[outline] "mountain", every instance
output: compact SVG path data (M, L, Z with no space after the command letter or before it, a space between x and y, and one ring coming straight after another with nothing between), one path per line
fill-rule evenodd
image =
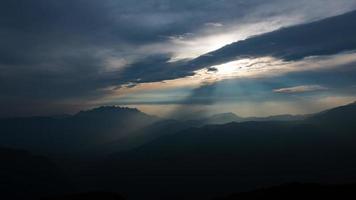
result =
M310 115L290 115L287 114L283 115L276 115L265 117L254 117L244 118L243 122L244 121L277 121L297 121L306 119Z
M141 112L136 109L116 107L117 106L107 106L86 111L82 111L72 116L58 117L45 117L17 118L0 120L0 129L2 133L0 136L0 145L17 148L26 149L41 153L65 154L66 153L74 154L89 153L94 153L97 147L116 140L133 137L132 133L159 120L157 117L151 116Z
M210 124L224 124L232 122L239 122L244 120L244 118L242 118L233 113L224 113L220 114L216 114L209 117L201 120L201 123L205 125Z
M347 182L356 180L356 148L354 144L356 137L355 104L350 104L294 120L284 120L287 116L269 117L269 119L284 119L268 121L264 118L256 118L252 121L233 122L225 124L202 125L192 121L164 120L143 113L135 109L115 107L103 107L81 112L75 115L59 117L41 117L0 120L1 135L0 144L7 147L14 147L33 150L33 152L44 154L56 163L51 168L46 157L40 162L37 157L27 153L5 153L11 156L1 156L1 162L9 163L8 159L12 157L15 164L2 171L14 175L21 167L35 176L20 176L15 183L21 185L21 178L25 178L25 182L42 173L35 170L43 170L44 174L50 174L50 180L58 180L56 174L68 178L68 181L76 187L76 192L109 191L119 192L124 191L132 199L140 199L150 196L160 199L207 199L235 192L246 191L263 186L270 186L292 181L309 182ZM210 118L221 122L225 120L244 120L232 114L222 114ZM61 167L59 173L55 168L53 173L46 173L57 166ZM72 159L72 154L80 157ZM57 188L63 189L64 185ZM61 155L58 159L57 154Z
M146 183L147 190L155 188L171 188L160 193L166 198L185 193L191 195L191 200L204 194L210 198L217 195L232 192L237 188L244 191L258 187L296 181L335 182L342 180L344 182L356 180L356 148L354 144L356 137L355 117L356 111L353 104L337 108L311 116L304 120L292 121L256 121L236 123L237 122L221 125L209 125L201 127L190 128L171 134L166 134L150 142L131 150L115 154L101 163L105 171L101 176L107 178L104 182L111 182L120 178ZM340 113L344 113L343 118L335 121L329 125L325 125L326 121L318 121L314 119L338 119ZM131 187L127 185L121 187Z
M306 119L309 115L276 115L265 117L240 117L233 113L223 113L219 114L216 114L202 119L190 120L186 121L186 122L191 124L192 126L199 127L207 125L214 125L212 124L218 125L225 124L233 122L238 122L259 121L297 121Z
M356 102L354 102L354 103L336 108L330 109L314 115L308 119L316 122L323 123L326 125L330 123L332 124L337 123L343 123L351 125L354 121L353 116L355 116L356 110Z

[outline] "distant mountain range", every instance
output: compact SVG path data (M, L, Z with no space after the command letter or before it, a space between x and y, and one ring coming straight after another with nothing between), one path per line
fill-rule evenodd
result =
M0 146L4 146L16 148L27 149L36 152L54 154L72 154L95 153L97 147L104 145L113 141L120 140L130 137L136 137L135 132L146 126L158 121L157 117L148 115L139 111L136 109L107 106L86 111L82 111L74 115L67 115L59 117L43 117L21 118L4 119L0 121L0 128L1 132L0 139Z
M0 121L0 146L8 147L0 150L2 166L2 176L6 175L14 183L13 188L22 188L21 182L26 183L33 179L38 187L49 178L52 192L53 186L62 191L102 191L127 191L133 199L141 199L150 194L160 194L159 199L180 199L179 194L188 195L190 199L207 199L224 194L249 190L262 186L269 186L293 181L308 182L347 182L356 180L356 117L356 103L350 104L307 116L274 116L266 118L249 118L250 122L233 114L215 115L205 119L193 121L165 120L145 114L135 109L115 107L103 107L81 112L73 116L5 119ZM46 155L47 158L35 156L25 151L12 150L13 148L27 150L39 155ZM140 193L136 192L138 182L140 185ZM18 177L19 170L25 170L22 175Z
M224 124L232 122L237 122L258 121L294 121L306 119L309 115L277 115L265 117L240 117L233 113L223 113L219 114L216 114L202 119L190 120L191 124L195 122L197 126L200 126L212 124Z
M246 122L253 121L257 122L270 121L301 121L309 118L314 115L282 115L263 117L252 117L244 118L231 113L216 114L209 117L198 119L185 121L165 119L143 113L136 109L113 106L105 106L85 111L82 111L74 115L69 115L42 117L16 118L4 119L0 120L0 129L2 134L0 136L0 146L15 148L26 149L43 154L69 154L78 155L89 154L92 156L106 154L125 150L129 150L144 144L165 135L170 135L189 128L196 127L201 127L211 124L225 124L233 122ZM315 115L316 120L322 113ZM339 114L334 118L339 119Z
M133 148L164 135L160 130L169 130L173 133L191 127L199 127L210 124L223 124L231 122L256 121L281 120L282 121L287 120L302 119L302 116L293 116L289 115L281 116L275 116L264 118L241 118L232 113L217 114L206 118L187 121L171 120L164 119L143 113L136 109L111 106L106 106L84 111L82 111L74 115L68 115L41 117L17 118L4 119L0 120L0 129L2 134L0 136L0 146L24 149L28 149L35 152L47 154L89 154L94 155L99 153L105 153L129 149ZM61 149L64 145L67 149Z

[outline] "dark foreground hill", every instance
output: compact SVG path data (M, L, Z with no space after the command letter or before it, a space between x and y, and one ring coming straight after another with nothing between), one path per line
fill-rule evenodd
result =
M223 198L217 198L213 200L260 200L265 199L282 200L286 200L315 199L352 199L356 198L356 184L334 185L324 185L309 183L293 183L274 187L261 189L249 192L245 192L231 195L227 197Z
M0 157L1 161L0 168L0 199L15 199L13 200L22 199L37 199L43 196L53 194L64 191L70 191L71 189L70 185L69 185L65 176L55 164L43 156L36 156L26 151L4 148L0 148Z
M127 199L125 198L121 195L115 193L105 192L90 192L86 193L71 194L55 196L43 198L40 200L123 200Z

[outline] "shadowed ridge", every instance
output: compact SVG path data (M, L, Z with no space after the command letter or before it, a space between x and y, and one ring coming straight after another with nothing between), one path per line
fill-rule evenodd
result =
M356 102L353 102L353 103L342 106L335 108L330 109L316 114L310 117L308 120L313 122L322 123L326 125L338 123L340 124L344 124L346 123L355 126L356 118L354 117L356 112Z
M64 174L54 163L45 157L34 155L28 151L9 148L0 148L0 163L1 161L0 170L0 199L10 199L14 200L21 199L36 199L44 195L48 195L71 190L69 183Z
M287 199L289 200L312 199L331 199L329 198L338 199L352 199L356 197L356 184L338 185L324 185L313 183L292 183L268 188L264 188L253 191L234 194L224 198L217 198L213 200L235 200L266 199L283 200Z
M91 192L89 193L73 194L60 196L56 197L51 197L41 199L43 200L123 200L127 199L125 198L121 195L116 193L102 192Z

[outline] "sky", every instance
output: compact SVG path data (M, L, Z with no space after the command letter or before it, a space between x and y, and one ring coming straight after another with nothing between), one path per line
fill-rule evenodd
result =
M241 116L264 116L282 114L302 114L311 113L356 101L356 12L356 0L298 0L292 1L276 0L88 0L3 0L0 3L0 117L51 115L77 112L81 110L104 105L115 105L135 107L150 114L168 117L185 117L192 113L212 113L233 112Z

